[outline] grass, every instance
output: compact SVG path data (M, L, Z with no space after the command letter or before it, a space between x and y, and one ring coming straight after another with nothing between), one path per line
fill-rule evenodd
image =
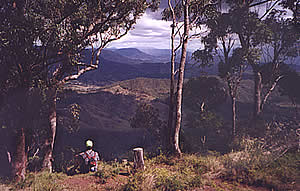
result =
M36 191L75 190L82 190L82 186L87 190L97 190L101 189L110 190L138 191L163 190L207 190L212 189L220 191L233 190L240 190L244 191L255 190L256 186L262 187L266 190L295 190L299 189L300 175L299 176L300 153L297 151L289 152L278 158L273 158L268 154L264 154L256 149L245 147L249 150L242 150L222 155L215 153L210 153L206 155L185 154L180 158L170 157L163 154L145 160L146 169L143 171L132 172L132 163L104 162L99 162L99 171L95 173L91 173L72 176L67 176L62 173L49 173L45 172L33 173L28 173L25 180L15 184L10 184L11 190L32 190ZM78 182L82 182L83 185L72 185L72 181ZM5 188L5 184L1 184L0 188Z
M216 190L254 190L240 185L256 186L263 187L267 189L280 190L296 190L300 187L296 183L300 181L299 171L300 155L298 151L289 153L275 160L271 155L265 156L258 152L255 153L240 151L220 156L215 154L206 156L186 155L179 159L171 158L161 155L147 161L146 164L146 170L130 176L128 183L125 185L124 190L132 191L135 190L192 190L196 188L200 188L205 189L207 186Z
M59 191L63 189L63 185L59 183L59 181L66 178L67 177L65 174L61 173L51 173L47 172L43 171L45 172L35 173L27 173L25 180L19 182L14 184L11 187L13 188L10 190L26 190L26 187L28 190L39 191Z

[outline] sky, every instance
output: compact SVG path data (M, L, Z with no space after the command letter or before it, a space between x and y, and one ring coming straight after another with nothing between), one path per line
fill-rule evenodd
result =
M170 49L170 28L171 22L164 21L156 17L159 12L155 13L147 12L137 21L137 23L134 27L127 35L123 37L119 40L111 43L109 47L112 48L149 48Z
M144 48L167 49L171 49L170 41L171 29L171 21L165 21L161 20L161 13L164 8L167 7L167 1L163 0L158 11L154 12L148 11L139 19L134 27L127 35L123 37L119 40L112 42L107 48L141 48L146 49ZM193 39L188 41L188 50L197 50L203 46L200 41L200 39ZM264 12L267 7L261 7L260 11ZM190 34L194 32L192 31Z
M118 40L111 43L107 48L141 48L146 49L144 48L167 49L171 49L170 41L171 29L171 21L163 21L161 18L161 13L164 7L168 6L166 4L162 4L158 11L154 12L148 11L139 19L138 19L136 24L132 30L125 36ZM192 50L196 50L200 45L200 39L190 40L189 42L188 49Z

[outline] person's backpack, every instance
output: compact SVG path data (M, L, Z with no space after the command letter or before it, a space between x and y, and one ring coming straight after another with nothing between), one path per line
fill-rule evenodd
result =
M96 153L94 152L91 153L91 157L86 151L85 153L88 159L88 164L89 168L94 167L95 167L97 162L95 158L96 158Z

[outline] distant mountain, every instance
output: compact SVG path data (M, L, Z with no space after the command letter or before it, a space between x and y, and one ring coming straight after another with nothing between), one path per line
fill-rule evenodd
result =
M289 65L290 67L298 72L300 72L300 63L299 61L299 63ZM300 58L299 60L300 61Z
M102 50L100 57L100 65L98 69L94 71L89 72L81 77L80 80L86 82L103 85L104 84L110 84L117 81L132 79L139 77L156 78L169 78L170 74L170 50L166 49L144 49L126 48L124 49L106 49ZM202 68L191 58L193 52L188 52L188 55L185 72L185 78L197 77L204 74L213 75L218 75L218 66L219 65L215 64L210 67ZM243 77L245 79L252 79L252 71L250 67ZM91 55L91 50L85 50L85 61L89 62ZM299 72L300 71L300 67L297 62L293 62L297 64L289 65L294 69ZM180 52L178 52L176 59L176 68L178 68L180 60ZM216 58L214 63L218 63L218 58Z
M170 60L171 54L171 50L167 49L161 49L145 48L139 48L140 51L141 49L141 51L150 55L154 56L164 62L169 62Z
M110 84L117 81L132 79L139 77L156 78L169 78L170 74L170 66L169 57L166 61L166 57L168 50L162 50L158 49L148 50L149 54L144 53L137 49L118 49L114 50L108 49L103 49L100 58L100 65L98 69L91 71L86 74L82 75L79 80L85 82L101 85ZM216 66L210 68L202 69L198 66L194 66L191 62L187 62L185 74L186 78L198 76L202 73L211 74L215 74L217 70ZM91 50L85 50L85 57L86 63L90 61L91 54ZM137 57L139 58L143 56L149 60L134 59ZM178 68L180 59L176 59L176 68ZM161 60L165 59L165 62L161 61ZM131 57L130 55L136 55Z
M138 59L135 57L127 56L123 56L118 50L118 49L104 49L101 51L100 58L110 61L123 63L132 64L138 64L144 61L139 59Z
M151 61L156 58L152 55L147 54L143 52L138 49L134 48L124 48L122 49L118 49L114 51L123 56L132 58L145 61Z

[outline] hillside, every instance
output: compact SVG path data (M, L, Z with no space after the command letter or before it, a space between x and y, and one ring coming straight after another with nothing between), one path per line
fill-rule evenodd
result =
M137 108L140 103L149 103L159 110L161 119L166 120L167 112L167 106L164 102L167 96L169 84L168 80L158 79L136 78L138 79L123 81L106 86L86 85L80 83L68 84L65 88L65 92L60 100L58 104L58 113L61 122L59 125L63 135L57 138L57 145L62 144L68 146L84 149L83 144L84 140L91 138L96 141L96 146L101 154L106 159L110 159L114 157L118 157L132 148L139 145L150 148L154 146L152 136L145 136L146 131L141 126L141 129L131 129L129 121L135 114ZM67 108L71 105L77 103L80 107L80 119L78 132L70 134L67 130L63 122L71 121Z
M142 128L133 130L130 126L130 120L135 114L137 108L140 103L148 103L159 110L160 119L167 122L168 110L168 104L169 80L165 79L143 78L137 78L135 79L122 81L103 86L82 84L81 82L67 84L65 88L65 92L58 105L58 113L62 120L70 121L66 108L75 103L80 106L80 114L79 131L73 135L72 139L68 140L73 147L78 147L83 149L81 142L88 138L92 138L96 140L97 148L99 148L101 153L106 159L110 159L114 156L119 156L126 152L131 148L141 144L145 147L151 148L152 136L145 136L146 131ZM280 97L278 91L274 91L270 98L263 112L265 120L282 119L288 119L294 115L294 110L289 109L292 107L288 99L284 97ZM253 106L252 103L253 80L243 80L240 87L237 102L237 114L239 121L249 120ZM224 104L219 106L216 112L225 123L224 132L230 126L231 114L231 103L229 97ZM186 129L185 125L187 121L187 117L192 114L188 107L183 106L183 128L188 136L189 134L191 140L201 136L201 132L191 129ZM228 145L219 146L219 141L213 143L215 149L220 149L217 151L224 151ZM215 140L212 136L209 140Z

